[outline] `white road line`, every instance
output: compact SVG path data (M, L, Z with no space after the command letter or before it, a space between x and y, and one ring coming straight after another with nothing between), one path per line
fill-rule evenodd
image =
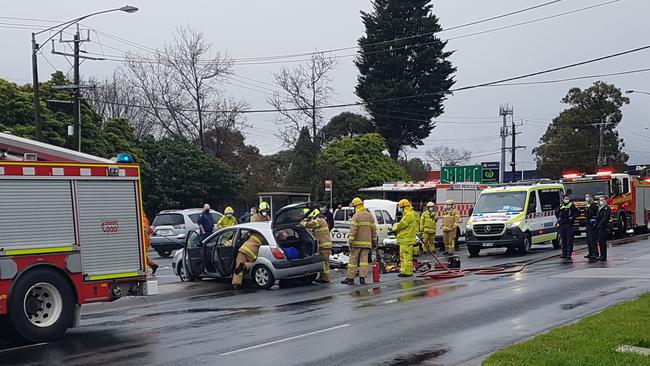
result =
M293 340L317 334L339 329L350 326L350 324L345 324L337 326L317 331L307 333L299 335L277 340L257 345L228 352L220 354L220 356L226 356L242 352L260 348L268 346L279 343Z
M0 350L0 353L4 353L9 352L20 350L30 348L47 345L49 343L45 342L44 343L40 343L22 346L6 349Z

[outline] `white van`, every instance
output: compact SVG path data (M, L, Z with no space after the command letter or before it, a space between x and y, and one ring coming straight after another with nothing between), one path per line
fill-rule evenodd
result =
M559 241L556 224L555 210L560 204L564 189L561 184L547 183L539 183L528 185L518 185L503 186L485 189L481 193L466 228L467 230L466 243L470 256L477 256L482 248L503 247L528 253L532 245L545 242L552 242L555 249L559 249L561 245Z
M372 213L378 228L378 242L380 243L387 237L387 233L395 223L395 219L397 211L397 202L379 199L369 199L364 201L365 208ZM335 210L334 214L334 226L331 233L333 244L333 250L337 252L348 248L348 238L351 220L354 213L354 207L346 207Z

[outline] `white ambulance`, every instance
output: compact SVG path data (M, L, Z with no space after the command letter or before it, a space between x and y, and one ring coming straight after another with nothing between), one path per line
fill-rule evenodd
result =
M552 242L555 249L562 247L557 234L555 211L560 204L564 189L562 184L551 183L547 180L541 180L534 182L520 182L515 185L505 185L486 189L481 192L467 225L466 243L470 256L477 256L481 250L486 248L505 247L511 252L518 250L526 254L530 251L533 244Z

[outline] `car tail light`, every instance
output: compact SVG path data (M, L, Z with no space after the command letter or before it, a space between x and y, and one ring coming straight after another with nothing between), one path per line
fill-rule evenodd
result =
M277 259L285 259L285 255L283 251L281 249L273 247L274 248L271 248L272 255Z
M178 225L174 225L173 228L176 229L186 229L186 225L184 224L180 224Z

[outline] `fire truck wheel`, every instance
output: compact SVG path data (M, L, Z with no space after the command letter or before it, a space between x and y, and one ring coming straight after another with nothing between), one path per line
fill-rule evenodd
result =
M72 324L75 302L72 289L68 281L55 271L37 268L30 271L21 276L15 285L9 299L8 306L9 319L17 334L22 338L31 342L45 342L60 338Z
M620 239L626 236L627 226L627 222L625 219L625 215L622 214L618 216L617 222L617 229L615 233L615 237Z

